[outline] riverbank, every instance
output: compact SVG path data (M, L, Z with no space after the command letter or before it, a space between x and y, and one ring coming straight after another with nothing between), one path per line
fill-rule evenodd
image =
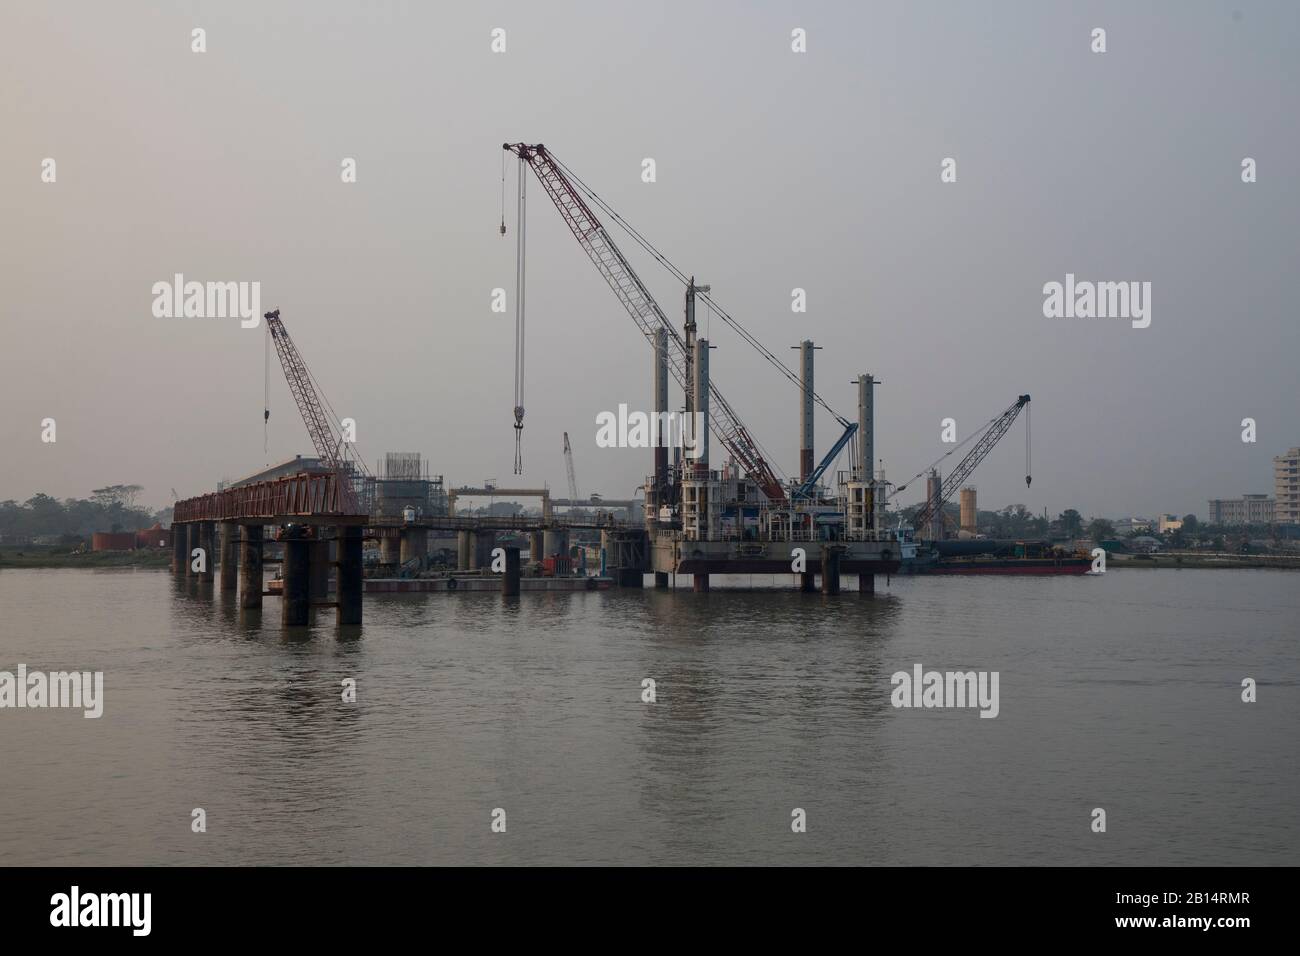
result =
M163 550L104 551L76 553L58 548L46 548L34 546L0 546L0 570L7 568L38 569L45 568L111 568L120 567L165 568L170 566L170 551Z
M1152 568L1173 569L1195 568L1206 569L1253 569L1300 570L1300 556L1233 554L1218 553L1212 554L1187 552L1183 553L1163 553L1147 555L1127 555L1112 553L1107 554L1107 570L1118 569L1148 569Z

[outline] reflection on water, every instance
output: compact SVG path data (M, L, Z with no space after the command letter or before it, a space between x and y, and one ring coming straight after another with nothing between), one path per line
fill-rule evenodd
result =
M310 627L283 632L276 597L259 613L239 610L236 595L146 570L0 572L0 666L105 671L105 716L96 722L67 711L0 710L0 857L10 863L836 863L1300 863L1293 731L1300 713L1293 623L1300 597L1286 572L1150 571L1045 580L896 579L874 597L805 595L789 590L559 593L387 595L366 598L364 626L340 631L326 609ZM919 663L928 668L1000 671L1001 716L982 721L974 711L892 710L890 675ZM1087 828L1093 806L1106 807L1111 831L1101 837ZM1260 703L1240 703L1241 677L1260 681ZM792 808L807 810L808 833L791 833ZM507 833L489 831L492 808L507 810ZM206 809L208 832L190 832L192 808ZM642 679L656 681L657 702L642 703ZM344 679L356 680L356 703L343 702Z

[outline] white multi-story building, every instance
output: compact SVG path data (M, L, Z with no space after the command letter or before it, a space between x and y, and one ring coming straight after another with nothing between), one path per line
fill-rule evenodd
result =
M1280 523L1300 523L1300 448L1291 448L1286 454L1274 457L1275 495L1275 518Z
M1275 501L1264 494L1248 494L1236 499L1210 499L1209 504L1208 524L1234 526L1269 524L1274 521Z

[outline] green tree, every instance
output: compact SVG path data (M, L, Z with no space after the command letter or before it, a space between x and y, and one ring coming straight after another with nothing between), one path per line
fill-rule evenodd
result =
M1088 526L1088 534L1092 541L1099 543L1105 540L1113 540L1116 535L1116 530L1112 522L1108 520L1099 518L1094 518Z
M1063 535L1070 538L1078 537L1081 533L1083 528L1083 521L1082 517L1076 509L1068 509L1060 514L1058 519L1061 529Z

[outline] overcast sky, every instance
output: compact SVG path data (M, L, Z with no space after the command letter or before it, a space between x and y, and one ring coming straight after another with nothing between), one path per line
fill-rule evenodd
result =
M272 366L269 450L263 450L264 328L242 329L238 320L154 318L151 287L178 272L195 281L259 281L337 411L358 421L358 447L371 466L386 450L419 451L451 482L565 486L561 433L570 432L580 490L626 498L652 467L649 451L596 448L596 413L650 402L649 350L535 182L530 192L524 476L513 477L513 315L489 311L494 286L514 292L515 236L499 237L502 141L543 142L792 367L798 340L817 341L817 388L842 415L855 417L855 374L877 375L877 452L896 482L942 455L941 419L955 417L960 439L1026 392L1033 396L1033 488L1025 490L1023 421L975 473L982 508L1022 502L1036 512L1205 514L1206 498L1272 491L1272 457L1300 443L1296 292L1300 8L1291 3L395 3L8 3L0 7L0 498L85 496L101 484L138 482L156 507L312 448L277 364ZM797 472L797 392L731 331L702 311L716 384L787 475ZM1152 323L1043 317L1043 286L1070 273L1082 280L1151 282ZM673 322L681 322L681 286L625 241L624 249ZM833 418L818 412L818 457L838 437ZM357 183L341 183L342 158L357 159ZM1258 183L1241 182L1242 158L1257 160ZM1240 441L1244 417L1258 421L1258 443ZM807 314L791 313L794 287L807 289ZM207 53L191 53L192 28L206 29ZM943 158L956 158L957 182L940 183ZM41 419L57 420L57 442L41 442ZM791 52L793 28L807 30L807 53ZM506 30L506 53L490 51L492 28ZM1091 52L1094 27L1105 28L1107 53ZM44 158L56 159L57 182L40 181ZM657 182L640 180L645 157L656 160Z

